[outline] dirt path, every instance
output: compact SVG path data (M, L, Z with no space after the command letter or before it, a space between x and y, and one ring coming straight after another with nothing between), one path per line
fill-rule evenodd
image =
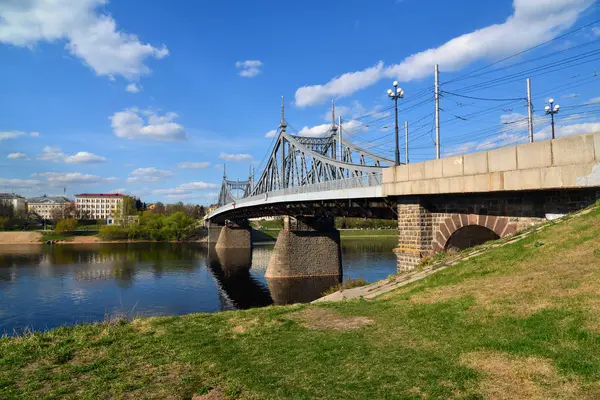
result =
M37 232L0 232L0 245L7 244L21 244L40 243L41 233Z

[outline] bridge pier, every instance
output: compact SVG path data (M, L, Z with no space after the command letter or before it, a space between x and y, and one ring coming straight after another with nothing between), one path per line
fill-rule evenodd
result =
M340 238L340 233L335 227L333 218L308 217L300 217L296 218L284 217L284 227L279 234L265 276L269 278L292 278L326 276L341 277L342 273Z
M251 227L245 223L235 225L227 225L221 228L219 236L215 246L218 249L248 249L252 248Z

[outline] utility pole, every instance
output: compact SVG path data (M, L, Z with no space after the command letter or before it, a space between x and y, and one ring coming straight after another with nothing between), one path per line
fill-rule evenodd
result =
M408 138L409 130L409 126L408 121L405 121L405 164L409 164L409 142Z
M435 74L435 88L434 86L435 94L435 114L436 136L436 159L440 159L440 127L439 104L439 67L436 63L434 72Z
M530 78L527 78L527 88L528 110L528 121L529 139L529 143L533 143L534 139L533 134L533 111L531 95L531 82Z

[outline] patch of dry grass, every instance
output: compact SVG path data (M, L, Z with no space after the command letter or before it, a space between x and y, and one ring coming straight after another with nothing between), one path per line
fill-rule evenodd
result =
M482 378L477 386L476 391L482 393L486 399L509 400L529 399L534 400L561 399L589 399L598 398L593 394L585 391L578 380L573 378L569 379L559 374L550 360L538 357L519 357L500 352L486 351L480 351L461 355L461 362L483 374Z
M329 329L341 331L357 329L367 325L373 324L373 320L369 318L360 316L348 317L342 316L333 310L317 307L310 307L299 311L292 313L286 315L286 318L293 320L300 323L303 326L310 329L325 330Z

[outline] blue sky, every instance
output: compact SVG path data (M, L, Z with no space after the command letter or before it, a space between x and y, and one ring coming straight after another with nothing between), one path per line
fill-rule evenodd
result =
M433 158L433 64L440 64L442 88L442 154L449 155L526 142L525 77L532 75L536 140L549 137L548 121L543 112L546 98L554 96L564 109L558 117L558 137L600 129L593 103L600 101L596 76L600 35L599 12L594 0L521 0L437 2L433 3L413 0L276 2L206 1L201 2L70 0L0 0L0 82L3 92L0 117L0 191L13 191L27 196L66 193L123 191L148 201L211 203L218 192L225 162L229 179L246 178L251 165L258 171L273 139L268 133L278 127L281 96L286 96L286 117L292 132L316 136L326 132L331 99L335 100L351 140L387 157L393 158L393 118L385 92L397 78L407 95L400 105L400 120L409 120L411 162ZM484 66L552 39L552 42L479 71Z

